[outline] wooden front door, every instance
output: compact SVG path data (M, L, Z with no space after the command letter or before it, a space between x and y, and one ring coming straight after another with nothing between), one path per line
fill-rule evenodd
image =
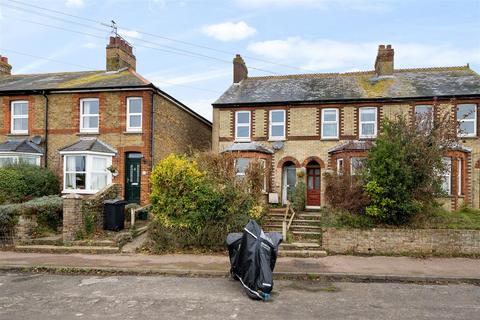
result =
M139 153L127 153L125 163L125 200L131 203L136 203L140 204L141 182L141 161L142 155Z
M320 206L321 186L321 181L320 168L319 166L309 167L307 165L307 206Z

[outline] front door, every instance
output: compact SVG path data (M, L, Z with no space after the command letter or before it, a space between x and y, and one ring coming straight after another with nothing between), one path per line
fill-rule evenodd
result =
M136 203L140 204L141 180L141 161L142 155L139 153L127 153L125 163L125 200L131 203Z
M307 166L307 206L318 207L320 206L320 199L321 191L320 182L321 184L320 167L318 166L310 166L312 167Z
M295 165L291 164L292 165L288 165L284 166L283 171L283 177L282 182L283 180L282 199L282 204L286 205L286 203L288 199L291 203L292 202L295 189L296 181L296 169Z

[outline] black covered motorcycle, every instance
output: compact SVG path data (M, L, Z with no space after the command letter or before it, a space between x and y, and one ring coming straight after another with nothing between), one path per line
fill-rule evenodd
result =
M233 278L240 281L244 287L248 296L254 299L268 300L273 287L273 274L278 252L278 248L282 240L282 234L275 232L265 234L258 224L254 220L250 220L242 233L230 233L227 237L227 242L231 266L230 272Z

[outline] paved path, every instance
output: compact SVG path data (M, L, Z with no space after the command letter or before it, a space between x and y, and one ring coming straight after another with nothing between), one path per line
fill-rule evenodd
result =
M113 319L249 319L336 319L343 320L347 319L366 320L375 319L410 320L433 319L437 320L450 319L477 319L480 312L480 287L472 285L427 285L384 283L327 283L308 281L276 281L271 302L253 301L246 297L239 283L230 279L218 278L212 279L198 278L117 276L111 277L69 276L65 275L0 273L0 319L30 320Z
M279 258L275 270L277 275L302 275L310 274L333 275L362 275L380 278L384 276L397 277L410 277L476 279L480 284L480 260L464 258L429 258L425 259L404 257L384 257L380 256L372 257L344 256L337 255L320 258ZM181 254L156 256L152 255L126 254L95 255L81 254L50 254L7 252L0 251L0 268L5 269L9 267L19 268L24 267L88 268L136 273L196 274L203 275L222 276L226 275L229 269L229 263L227 255L199 255Z

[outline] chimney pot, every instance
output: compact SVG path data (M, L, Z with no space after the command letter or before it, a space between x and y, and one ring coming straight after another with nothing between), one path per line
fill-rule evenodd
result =
M391 45L389 45L391 44L387 45L386 49L387 47L387 49L391 49Z

